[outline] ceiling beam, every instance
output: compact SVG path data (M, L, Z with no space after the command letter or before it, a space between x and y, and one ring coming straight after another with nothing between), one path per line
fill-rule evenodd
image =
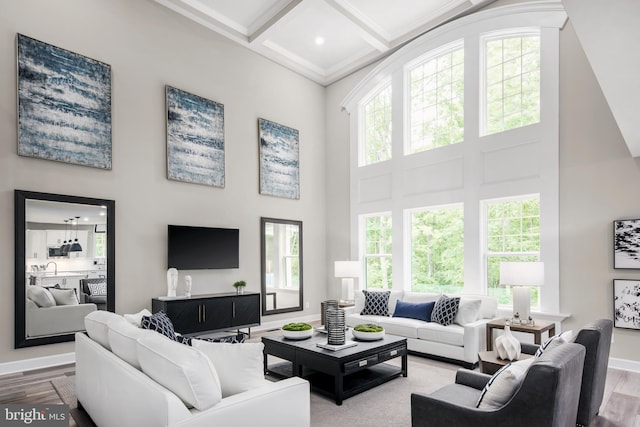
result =
M291 18L290 13L300 5L302 4L302 0L291 0L265 23L252 33L249 35L248 40L249 44L258 44L264 42L268 38L268 34L272 31L277 24L283 21L286 17Z
M383 52L387 51L390 47L388 34L387 36L384 30L369 20L363 15L343 0L323 0L330 6L353 23L363 39L378 51Z

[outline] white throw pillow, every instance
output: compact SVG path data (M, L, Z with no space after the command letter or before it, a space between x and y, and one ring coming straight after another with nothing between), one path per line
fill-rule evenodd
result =
M459 306L458 311L454 319L454 323L461 325L463 325L474 322L479 319L478 318L481 305L481 299L469 299L462 297Z
M108 339L112 352L125 361L134 367L140 370L141 368L138 357L137 348L137 340L145 334L157 334L157 332L139 328L127 322L121 322L117 321L108 323Z
M152 316L152 314L149 310L145 309L144 309L140 311L140 312L132 314L124 314L123 317L130 323L135 326L139 328L141 328L141 324L143 316Z
M202 352L195 348L190 347L171 340L157 333L143 334L137 341L138 358L142 371L157 382L171 391L183 401L187 406L194 407L199 410L205 410L219 403L222 397L220 383L216 370L207 356Z
M85 316L84 321L85 328L90 338L99 343L104 347L111 351L108 335L108 324L111 322L126 322L126 320L121 316L112 312L101 310L96 310Z
M42 287L37 285L27 286L27 297L37 304L41 308L51 307L56 305L56 301L50 292L46 289Z
M496 372L485 386L478 400L476 407L483 409L499 408L505 404L513 395L522 381L529 367L535 359L533 358L528 358L523 360L511 363L506 365Z
M241 343L237 344L208 342L203 340L193 339L192 346L202 351L212 362L218 374L222 391L222 396L226 397L262 386L265 383L263 361L263 353L264 345L261 343Z
M555 335L546 340L537 350L534 357L540 357L545 352L551 349L559 346L565 343L571 342L573 336L573 332L571 329L560 334Z
M72 289L61 289L51 288L47 291L49 291L55 300L56 305L78 305L79 303L74 290Z

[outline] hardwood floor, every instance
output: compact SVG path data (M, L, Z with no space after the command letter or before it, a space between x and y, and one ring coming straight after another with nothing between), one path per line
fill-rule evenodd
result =
M613 369L609 369L605 388L605 392L600 414L590 427L640 427L640 373ZM0 376L0 404L64 404L53 384L57 380L75 375L75 368L73 364ZM82 411L72 410L75 419L70 417L70 427L93 425Z

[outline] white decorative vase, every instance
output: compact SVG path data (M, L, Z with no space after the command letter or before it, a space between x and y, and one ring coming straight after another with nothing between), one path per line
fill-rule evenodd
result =
M177 286L178 280L178 276L179 274L177 269L173 268L169 268L167 271L167 283L168 289L167 296L170 297L175 297L176 295Z
M509 325L505 325L504 330L504 334L496 338L495 343L495 347L498 358L512 361L518 359L520 355L521 351L521 344L511 333Z
M191 295L192 283L192 279L190 275L186 275L185 278L185 296L190 299Z

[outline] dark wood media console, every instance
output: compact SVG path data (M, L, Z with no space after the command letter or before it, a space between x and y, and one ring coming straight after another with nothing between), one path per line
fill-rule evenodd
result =
M247 293L239 295L235 293L221 293L219 294L196 295L189 298L183 297L161 297L152 299L152 313L164 311L173 323L175 331L185 335L195 335L207 332L234 329L249 328L260 325L260 293Z

